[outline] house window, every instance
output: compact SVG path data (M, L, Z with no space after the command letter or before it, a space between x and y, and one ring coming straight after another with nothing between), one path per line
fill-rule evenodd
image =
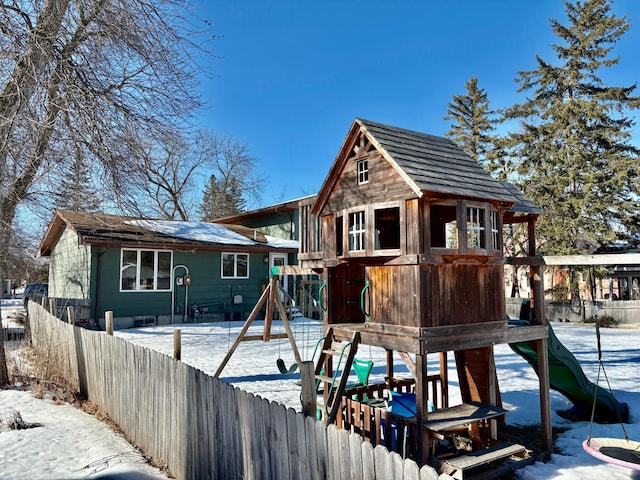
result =
M359 211L349 214L349 251L365 251L365 211Z
M121 272L120 287L121 291L166 291L171 290L172 252L168 251L145 250L139 249L121 249Z
M245 253L222 253L222 265L221 278L248 278L249 275L248 270L248 265L249 255Z
M491 214L491 228L492 248L499 251L502 249L500 233L499 226L499 219L498 212L492 209Z
M431 246L437 248L458 249L457 213L456 205L430 205L430 224Z
M364 159L357 162L357 166L358 184L364 184L368 183L368 159Z
M375 240L375 250L394 249L400 249L400 211L399 207L394 207L375 210L375 231L376 235Z
M473 207L468 207L467 210L466 224L467 232L467 247L473 249L482 249L486 248L486 238L485 234L486 228L485 215L485 211L483 208Z

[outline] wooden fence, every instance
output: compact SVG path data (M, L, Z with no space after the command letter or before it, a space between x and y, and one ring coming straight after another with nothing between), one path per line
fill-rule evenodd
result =
M427 466L419 468L415 462L390 452L383 446L373 447L359 436L316 421L286 407L234 387L170 357L97 331L72 326L56 318L34 302L30 302L28 307L33 346L44 354L87 399L100 405L119 426L130 441L159 462L166 464L176 479L326 479L333 480L396 479L417 480L438 479L436 471Z
M589 319L597 314L599 317L606 316L610 316L621 326L640 326L640 300L630 301L598 300L596 307L591 301L582 301L578 307L572 307L570 303L564 302L553 302L546 299L545 306L545 315L548 320L552 322L581 322ZM521 306L524 299L509 297L506 300L506 312L509 317L514 318L519 318Z

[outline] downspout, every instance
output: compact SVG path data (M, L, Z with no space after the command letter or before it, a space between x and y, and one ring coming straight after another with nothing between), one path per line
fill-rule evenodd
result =
M102 256L109 250L106 247L102 252L98 253L97 260L97 270L96 291L95 296L96 300L94 304L94 310L93 314L94 318L95 326L99 328L99 321L98 316L100 301L101 279L102 260Z

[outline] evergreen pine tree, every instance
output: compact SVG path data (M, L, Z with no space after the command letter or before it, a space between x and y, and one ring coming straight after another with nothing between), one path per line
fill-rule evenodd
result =
M453 96L453 101L448 104L447 114L443 119L452 121L450 128L445 134L455 142L470 156L481 163L489 172L494 174L498 177L504 178L504 172L499 160L502 156L497 154L498 140L492 135L495 129L493 117L495 113L490 107L490 103L486 91L478 86L478 81L477 77L473 77L465 84L466 94L458 94Z
M64 210L69 210L77 212L95 212L99 210L101 203L97 192L92 182L90 167L86 160L79 145L76 149L73 162L67 172L62 178L57 201L57 208Z
M239 181L233 176L225 180L218 179L215 175L211 175L208 183L203 193L203 200L201 206L201 221L212 221L221 217L238 214L245 210L246 203L242 196L242 192Z
M637 232L638 218L637 200L640 193L638 178L638 150L629 143L632 123L628 113L640 105L640 99L632 95L636 85L622 87L606 85L600 76L603 69L616 65L620 59L611 55L615 42L629 29L628 19L611 14L611 0L586 0L573 3L565 0L565 8L569 21L567 26L551 19L552 30L563 43L552 45L558 60L557 65L537 57L537 69L519 72L517 80L521 91L528 91L532 94L526 101L507 110L506 118L520 120L521 129L510 137L514 147L522 188L529 197L546 211L538 223L538 237L542 241L539 251L546 254L572 254L591 250L625 234Z

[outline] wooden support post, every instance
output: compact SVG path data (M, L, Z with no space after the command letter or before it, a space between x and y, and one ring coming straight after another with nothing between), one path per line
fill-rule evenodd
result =
M173 338L174 339L173 354L174 359L179 360L181 360L181 329L174 329L174 333Z
M487 374L488 372L488 401L489 405L498 406L499 390L494 354L494 350L492 346L486 348L489 350L489 358ZM498 429L498 425L497 420L493 419L489 421L490 429L490 434L492 439L497 439Z
M67 306L67 320L69 324L73 325L75 324L74 317L74 310L72 306Z
M440 364L441 392L441 403L440 408L449 408L448 383L448 363L447 365L448 357L447 352L440 352Z
M49 301L49 310L50 314L56 317L57 317L56 306L56 300L52 298L50 298Z
M317 407L316 402L315 374L314 373L315 367L312 361L303 361L299 366L301 374L302 398L301 396L302 404L302 411L305 417L311 417L317 419L316 412Z
M278 290L277 286L278 282L278 277L274 275L270 278L270 282L267 290L269 294L266 307L264 324L263 337L264 343L269 341L270 334L274 311L274 300L278 295Z
M538 325L546 325L545 314L544 284L543 282L544 266L531 266L531 271L530 275L531 281L531 303L530 303L532 314L531 320Z
M392 380L394 375L394 367L393 350L386 349L386 375L389 380Z
M428 391L427 368L427 354L416 354L416 383L415 387L416 395L416 413L417 447L417 462L420 466L426 464L429 458L429 433L428 429L424 427L424 423L428 418Z
M537 341L538 364L538 370L540 397L541 425L542 435L542 440L544 461L550 459L553 445L551 417L550 396L550 380L549 371L548 348L547 339L542 339Z
M113 311L106 311L105 314L105 324L106 332L107 334L112 336L113 334Z

